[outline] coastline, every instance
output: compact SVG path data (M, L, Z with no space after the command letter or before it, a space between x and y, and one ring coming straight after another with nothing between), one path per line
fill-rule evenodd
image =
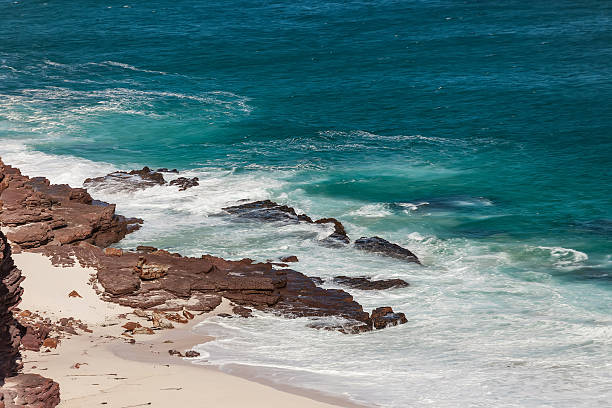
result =
M192 320L173 329L156 331L153 335L133 334L134 343L123 335L122 324L131 321L145 324L146 320L133 315L130 308L102 301L89 281L91 275L96 270L79 266L57 268L45 255L32 253L14 254L15 262L25 277L22 310L39 311L42 316L54 319L73 317L87 324L92 333L81 333L61 339L57 348L39 352L27 351L23 352L24 372L50 376L60 384L62 402L59 407L75 407L101 405L116 407L159 406L197 401L230 408L243 406L284 407L290 404L295 407L331 408L335 407L354 408L364 407L341 397L330 396L293 385L282 385L253 378L244 370L229 374L213 367L194 364L187 359L169 355L168 350L173 349L183 352L212 338L191 331L193 327L211 316L231 310L229 301L225 300L214 311L197 316ZM76 290L81 297L68 297L71 290ZM48 276L57 277L50 282Z

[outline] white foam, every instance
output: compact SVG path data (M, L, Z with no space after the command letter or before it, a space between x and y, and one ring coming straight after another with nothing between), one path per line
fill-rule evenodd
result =
M353 216L371 218L379 218L388 216L393 214L389 209L387 204L369 204L361 207L353 211L352 211L347 215Z

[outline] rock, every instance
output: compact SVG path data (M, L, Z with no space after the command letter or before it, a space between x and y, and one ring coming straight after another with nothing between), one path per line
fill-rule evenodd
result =
M334 232L320 242L326 245L335 246L351 243L341 222L334 218L325 218L314 221L307 214L298 214L294 208L279 204L270 200L264 200L262 201L250 202L234 206L222 208L224 211L241 218L246 218L255 219L266 222L287 222L291 223L304 222L312 224L326 224L330 223L334 225Z
M156 172L145 166L142 170L133 170L129 172L121 171L117 171L101 177L89 178L84 181L83 185L88 188L97 188L102 187L106 188L111 187L118 190L133 191L150 187L157 185L164 185L166 182L163 176L160 172Z
M175 185L179 187L179 191L183 191L189 188L196 187L194 186L199 186L199 179L198 177L194 177L190 179L185 177L180 177L178 178L173 180L169 182L169 185Z
M401 279L370 280L372 279L365 277L336 276L334 280L335 283L353 288L364 290L383 290L393 288L409 287L409 283Z
M188 323L188 319L182 316L177 313L166 313L165 316L165 318L171 321L183 324Z
M395 313L391 307L382 307L373 310L371 314L371 318L374 329L383 329L390 326L394 326L407 323L407 320L404 313Z
M238 217L256 219L268 222L280 221L287 222L292 222L307 221L312 222L312 220L304 214L298 215L292 207L278 204L269 200L264 200L223 208L223 210Z
M58 339L54 338L46 338L43 342L42 346L48 348L53 348L53 349L57 348L58 344Z
M178 173L177 174L180 172L176 169L169 170L168 168L161 168L156 170L158 172Z
M21 276L21 271L15 267L11 254L11 249L7 239L4 234L0 231L0 384L5 377L16 374L21 367L19 352L19 347L21 339L21 327L14 317L13 312L21 301L21 297L23 290L20 283L25 279ZM28 314L26 310L21 314Z
M324 280L322 278L314 276L309 276L308 278L312 280L315 284L320 285L324 283Z
M152 318L153 326L154 328L165 329L170 329L174 328L173 324L167 320L165 314L157 312L153 312Z
M152 253L158 251L158 249L154 247L150 246L137 246L136 251L146 253Z
M82 298L82 296L76 291L75 290L71 291L68 295L70 297L75 298L79 297L77 298Z
M46 223L34 223L22 226L21 226L14 229L7 233L7 237L13 242L17 244L22 248L30 248L43 245L49 242L52 235L50 226Z
M151 280L160 278L167 275L169 267L164 265L152 264L148 264L144 257L140 257L135 269L139 276L143 280Z
M24 349L32 351L39 351L44 341L48 336L51 330L49 326L42 324L37 324L26 327L26 332L21 339L21 343Z
M277 313L288 316L338 316L349 320L354 327L368 326L369 314L344 290L319 288L309 277L291 269L277 269L270 263L256 263L249 259L230 261L221 258L205 255L200 258L179 257L160 252L145 254L127 251L120 257L107 256L100 249L93 247L48 247L35 251L44 253L54 259L75 258L84 266L94 266L98 271L98 280L106 292L103 299L129 307L141 309L143 314L152 312L153 328L171 328L172 324L167 316L176 313L181 318L174 321L183 323L189 318L182 313L185 309L207 312L219 305L223 296L241 307ZM164 277L151 280L141 280L134 268L140 264L158 265L168 272ZM355 332L344 327L346 332ZM241 314L247 311L235 310Z
M36 374L21 374L6 379L4 384L0 389L0 393L3 397L6 408L31 408L52 408L58 405L60 401L59 385L53 381Z
M123 250L119 248L114 248L108 247L110 248L105 248L104 251L105 255L111 256L115 256L119 257L123 255Z
M356 249L381 254L387 256L420 264L420 262L416 255L410 251L396 244L391 243L379 237L372 237L370 238L362 237L355 241L354 246Z
M138 328L142 327L139 323L135 322L128 322L121 326L128 331L133 331Z
M280 260L281 262L290 263L294 263L299 261L297 256L288 256L284 257L281 257Z
M182 353L177 350L171 349L169 350L168 351L169 355L173 356L184 357Z
M247 318L252 317L252 311L251 309L240 306L235 306L232 310L233 313L242 317Z
M332 223L334 226L334 232L322 241L328 244L334 245L339 244L347 244L351 242L346 232L344 227L341 222L334 218L323 218L314 222L317 224L321 224Z
M185 353L185 357L190 358L200 357L200 353L196 351L192 350L190 350Z
M193 314L186 310L183 310L183 313L184 317L188 319L188 320L192 320L194 318L194 314Z
M145 327L137 327L131 332L134 334L141 334L150 335L154 334L154 332L151 328Z
M120 240L127 234L138 229L143 220L126 218L115 214L115 206L94 201L85 189L74 189L66 185L55 185L41 177L30 178L21 174L19 170L6 165L0 161L0 224L9 228L8 235L10 240L26 250L47 245L65 245L86 242L96 245L107 246Z

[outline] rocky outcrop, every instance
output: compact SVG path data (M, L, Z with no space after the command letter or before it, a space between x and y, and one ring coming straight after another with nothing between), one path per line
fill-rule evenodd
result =
M21 275L21 271L15 267L11 255L11 249L4 234L0 233L0 380L8 376L15 375L21 367L19 353L19 346L21 338L21 328L17 321L13 318L13 311L21 301L21 297L23 290L20 285L24 279Z
M201 258L181 257L159 249L148 252L124 252L121 256L107 255L99 248L85 243L78 246L47 246L34 251L47 254L56 264L70 264L75 256L81 265L94 267L98 270L97 279L104 289L103 299L138 309L160 312L175 312L184 310L199 311L211 311L219 305L223 296L243 308L252 308L275 313L290 317L308 316L313 317L333 316L346 318L347 324L337 329L349 332L371 331L375 326L369 314L344 290L319 288L310 278L292 269L276 269L272 263L256 263L249 259L230 261L205 254ZM155 278L150 274L142 276L143 265L149 265L159 271L165 271ZM247 316L251 312L242 308L233 310L237 314Z
M416 255L407 249L379 237L372 237L370 238L362 237L355 241L354 246L356 249L376 253L390 257L420 264L420 262Z
M20 374L20 375L6 379L4 384L0 389L0 407L11 408L52 408L58 405L60 401L59 385L50 379L41 376L37 374Z
M234 206L222 208L224 211L239 218L254 219L265 222L278 222L295 223L304 222L312 224L333 224L334 228L334 232L321 241L323 243L333 245L351 243L341 222L334 218L325 218L314 221L307 214L298 214L294 208L276 203L270 200L262 200L264 201L249 202Z
M366 290L384 290L394 288L408 287L409 283L401 279L372 280L371 278L365 277L336 276L333 280L335 283L357 289Z
M145 166L142 170L122 171L118 171L99 177L85 179L83 185L88 188L109 187L124 191L134 191L162 185L178 186L180 191L182 191L199 185L199 177L190 178L184 177L179 177L168 182L165 179L163 173L180 173L175 169L170 170L164 168L153 170Z
M11 242L24 249L34 248L49 244L60 245L87 242L104 247L119 241L127 234L139 228L142 220L125 218L114 213L116 206L93 200L86 190L78 188L72 188L67 185L54 185L43 177L30 178L21 174L19 170L0 162L0 225L8 228L7 235Z
M11 249L6 237L0 231L0 407L11 408L25 407L40 408L53 408L60 402L59 385L51 380L34 374L18 374L21 367L19 349L23 328L12 315L20 301L23 290L20 285L24 278L21 275L21 271L15 267L11 255Z
M145 166L142 170L133 170L129 172L121 171L117 171L100 177L92 178L87 178L82 184L87 188L98 187L102 185L108 186L112 186L120 190L126 190L131 191L148 188L153 186L166 184L166 181L161 173L150 169L151 168Z

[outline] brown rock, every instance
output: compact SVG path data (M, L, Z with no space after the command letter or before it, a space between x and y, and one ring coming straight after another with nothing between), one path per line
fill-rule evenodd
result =
M82 298L82 296L76 291L75 290L71 291L68 295L70 297L77 298L75 297Z
M133 331L138 328L142 327L139 323L135 322L128 322L121 326L128 331Z
M154 334L154 332L151 328L145 327L138 327L133 330L133 334L141 334L150 335Z
M281 262L290 263L298 262L299 261L297 256L288 256L284 257L281 257L280 260Z
M200 357L200 353L196 351L192 350L190 350L185 353L185 357L190 358Z
M55 185L41 177L30 178L21 174L19 170L5 165L0 160L0 225L12 227L8 238L26 250L47 245L64 245L83 242L104 246L117 242L127 234L137 229L142 220L128 219L115 214L115 206L100 202L94 202L85 189L74 189L66 185Z
M58 339L54 338L46 338L43 342L42 346L44 347L56 349L58 345Z
M104 251L105 255L110 256L115 256L119 257L123 255L123 250L119 248L114 248L108 247L110 248L105 248Z

